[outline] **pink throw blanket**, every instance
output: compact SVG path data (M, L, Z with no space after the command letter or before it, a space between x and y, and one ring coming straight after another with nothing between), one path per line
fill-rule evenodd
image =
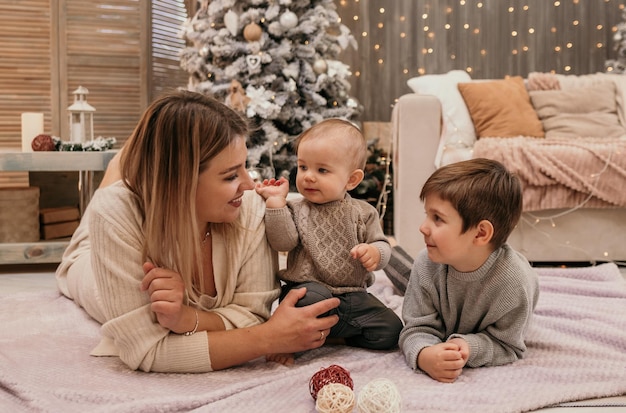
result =
M165 374L131 371L115 357L90 357L89 352L99 340L99 326L71 301L55 292L1 296L0 305L0 412L262 412L315 412L315 403L309 393L309 380L320 368L338 364L350 372L357 397L366 384L377 378L387 378L395 384L401 394L403 412L447 412L518 413L550 405L585 399L626 394L626 284L615 264L605 264L600 266L569 269L539 269L540 300L527 336L528 357L508 365L473 369L467 367L455 383L444 384L411 370L400 351L372 351L342 346L327 346L299 355L294 366L287 367L259 359L235 368L205 374ZM380 270L370 292L397 312L401 311L403 297L397 294L388 278Z
M524 211L564 208L603 208L626 207L626 192L623 188L626 178L626 139L616 138L560 138L542 139L525 137L513 138L489 138L479 139L474 146L473 158L483 157L497 160L519 176L522 182L524 195Z

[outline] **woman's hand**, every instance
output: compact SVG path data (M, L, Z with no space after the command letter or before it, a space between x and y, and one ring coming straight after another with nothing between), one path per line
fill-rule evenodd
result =
M322 346L331 329L338 321L338 315L333 315L320 318L317 317L339 306L339 299L331 298L303 307L296 307L296 302L306 294L306 288L292 289L282 301L266 324L276 341L271 349L271 353L291 353L313 349Z
M323 345L331 327L337 323L339 317L335 315L319 318L317 317L339 306L339 298L331 298L303 307L296 307L296 302L306 294L306 288L291 290L283 300L268 321L262 324L246 328L240 328L223 331L209 332L209 351L213 370L219 370L246 362L258 357L279 353L293 353L317 348Z
M192 330L195 323L195 313L191 308L183 304L185 296L185 286L181 276L177 273L171 270L157 267L149 262L143 263L144 277L141 284L141 290L148 292L151 302L151 309L156 315L160 325L174 332L179 333ZM183 317L188 313L189 317Z

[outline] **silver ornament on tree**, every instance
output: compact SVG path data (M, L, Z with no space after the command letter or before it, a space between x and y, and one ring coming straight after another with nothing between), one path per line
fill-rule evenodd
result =
M296 14L289 10L287 10L280 16L279 21L282 26L287 29L291 29L296 27L298 24L298 18Z
M225 26L229 32L232 36L236 36L237 33L239 29L239 17L234 11L230 10L225 14L224 18L224 22Z
M250 69L254 70L260 67L261 63L261 57L258 53L254 55L247 55L246 58L246 62L249 68Z
M260 168L249 168L248 171L248 173L251 179L255 182L259 182L263 181L263 177Z

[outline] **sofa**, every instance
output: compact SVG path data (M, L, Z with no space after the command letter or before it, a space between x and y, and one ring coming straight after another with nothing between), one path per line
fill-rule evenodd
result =
M472 80L465 71L453 71L445 74L420 76L407 81L413 92L400 97L392 110L393 155L393 182L394 239L404 250L414 257L425 246L419 228L425 216L419 194L423 184L435 169L445 164L475 157L487 157L501 161L521 178L524 191L524 212L508 242L534 263L626 262L626 138L626 76L600 73L581 76L532 73L525 79L517 77L494 80Z

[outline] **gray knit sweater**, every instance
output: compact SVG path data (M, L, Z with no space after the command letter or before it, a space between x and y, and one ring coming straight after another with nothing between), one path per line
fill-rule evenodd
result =
M360 262L350 256L350 250L359 243L367 243L375 245L381 253L381 260L377 269L381 269L387 265L391 252L389 243L382 230L376 209L365 201L354 199L347 193L344 199L323 204L314 204L303 198L288 202L286 207L274 209L266 209L265 221L267 238L271 246L278 251L288 251L287 268L279 272L279 279L297 283L315 281L325 285L335 294L357 291L362 291L373 282L373 275L367 272Z
M421 252L413 267L403 302L403 318L405 325L400 336L399 343L408 363L414 370L418 370L417 363L418 354L423 348L457 337L464 339L469 344L470 352L467 367L502 365L522 358L526 350L524 338L538 299L538 276L526 259L506 244L492 253L484 264L474 272L462 273L447 265L435 263L429 260L426 249Z

